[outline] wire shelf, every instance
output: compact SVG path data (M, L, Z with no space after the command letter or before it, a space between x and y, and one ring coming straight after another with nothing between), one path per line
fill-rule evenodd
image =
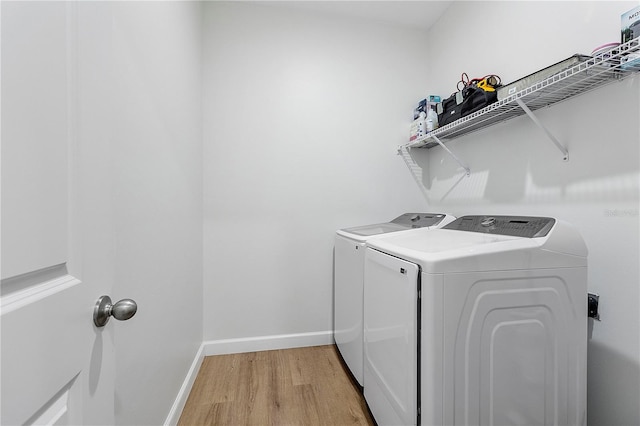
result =
M496 102L480 110L435 130L417 140L402 146L408 148L429 148L440 145L437 140L450 140L504 121L526 114L525 110L518 103L523 102L531 111L546 107L610 83L623 79L640 71L640 57L634 61L624 62L623 58L632 53L640 53L640 36L615 48L610 51L601 53L573 66L555 74L504 99Z

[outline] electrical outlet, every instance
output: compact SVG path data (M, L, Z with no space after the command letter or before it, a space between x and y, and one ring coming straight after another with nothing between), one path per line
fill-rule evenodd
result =
M591 293L588 293L588 317L600 321L599 306L599 295Z

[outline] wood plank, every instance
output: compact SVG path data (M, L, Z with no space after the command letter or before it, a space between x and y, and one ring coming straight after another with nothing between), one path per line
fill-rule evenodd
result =
M179 421L179 426L198 425L374 425L360 391L354 384L341 361L334 345L214 356L205 358Z

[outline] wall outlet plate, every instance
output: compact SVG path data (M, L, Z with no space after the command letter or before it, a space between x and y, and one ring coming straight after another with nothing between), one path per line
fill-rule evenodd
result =
M588 293L588 317L600 321L599 306L599 295L592 293Z

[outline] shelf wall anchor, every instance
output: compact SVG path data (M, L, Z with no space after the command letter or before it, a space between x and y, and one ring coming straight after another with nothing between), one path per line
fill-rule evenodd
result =
M535 115L521 99L516 99L517 103L527 115L547 136L555 145L559 149L563 155L563 161L569 161L569 155L568 151L556 138L540 121Z
M465 170L466 174L466 176L470 176L470 168L460 159L447 147L440 140L437 136L433 135L430 136L448 153L448 154L452 156L457 163Z

